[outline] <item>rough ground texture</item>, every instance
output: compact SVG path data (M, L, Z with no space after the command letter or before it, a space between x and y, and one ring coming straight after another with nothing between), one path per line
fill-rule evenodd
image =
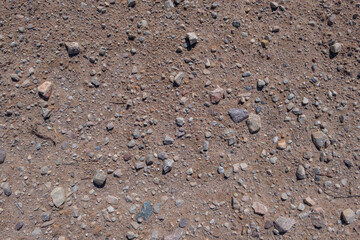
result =
M188 0L28 1L7 0L0 3L0 223L1 239L222 239L358 239L360 230L360 147L359 101L360 97L360 5L359 1L306 0L282 1Z

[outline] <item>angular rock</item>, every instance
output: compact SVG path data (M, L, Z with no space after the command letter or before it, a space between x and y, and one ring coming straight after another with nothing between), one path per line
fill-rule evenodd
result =
M169 145L173 143L174 142L173 138L169 137L171 136L166 135L163 142L164 145Z
M166 174L171 171L174 163L174 160L170 159L167 159L163 161L163 167L162 165L163 170L163 174Z
M0 147L0 164L4 163L4 162L6 158L6 150L5 149Z
M60 207L65 201L65 192L64 188L60 187L55 187L57 188L54 188L50 195L51 195L52 200L54 204L56 207Z
M314 144L317 148L317 149L321 150L324 147L326 147L328 139L328 137L321 131L316 131L311 134L312 140Z
M249 114L247 110L243 108L232 108L230 109L229 109L228 113L233 121L236 123L239 123L243 121L249 117Z
M38 88L39 95L45 99L49 99L53 91L53 84L51 82L47 81L45 81L45 82L41 84Z
M293 226L296 222L295 220L290 218L284 217L280 216L282 217L277 218L275 222L274 223L275 228L279 231L280 234L283 234L289 231Z
M3 182L1 185L2 188L4 193L6 196L10 196L12 193L11 188L8 182Z
M260 116L259 116L255 114L250 114L249 117L246 122L247 125L250 133L253 134L257 133L260 130L261 126L261 120Z
M106 183L107 175L101 171L99 170L98 169L95 173L94 177L93 178L93 183L96 187L100 188L104 187L105 183Z
M333 54L337 54L341 51L342 47L342 44L338 43L334 43L330 48L330 52Z
M219 101L223 98L224 98L224 89L219 87L217 87L217 88L209 93L210 97L210 100L212 104L216 104L220 102Z
M140 217L141 218L145 221L146 221L152 216L153 210L152 212L152 207L150 202L144 202L144 203L140 211L136 216L136 218L138 221Z
M184 72L180 72L175 76L174 83L176 86L180 86L182 82L185 75Z
M69 56L74 56L79 54L80 52L80 44L77 42L65 42L65 46L67 50Z
M280 139L277 143L277 149L282 150L286 149L287 143L286 145L286 140L284 139Z
M196 44L198 39L197 35L193 32L190 32L186 34L186 38L188 41L190 45L192 45Z
M342 221L346 224L349 224L355 221L356 216L354 211L351 209L349 208L345 210L341 213L341 217Z
M255 213L261 215L265 215L268 211L267 207L263 204L259 202L254 202L252 206L253 209Z
M327 224L325 218L325 213L323 209L321 208L316 208L311 212L310 217L312 223L315 228L320 229L326 226Z

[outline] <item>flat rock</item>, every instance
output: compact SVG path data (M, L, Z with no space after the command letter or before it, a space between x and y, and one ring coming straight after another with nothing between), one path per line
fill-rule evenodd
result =
M254 202L252 206L253 209L255 213L261 215L265 215L268 211L267 207L263 204L259 202Z
M293 226L296 222L295 220L291 218L284 217L280 216L282 217L277 218L275 222L274 223L275 228L279 231L280 234L283 234L289 231Z
M179 228L178 227L175 231L168 235L164 236L164 240L178 240L182 237L183 233L183 229Z
M142 207L140 211L136 216L136 218L138 221L140 217L141 218L146 221L152 216L153 210L152 212L152 207L150 202L144 202Z
M228 113L233 121L236 123L239 123L243 121L249 117L249 114L247 110L243 108L232 108L230 109L229 109Z
M50 195L51 195L52 200L54 204L56 207L60 207L65 201L65 192L64 188L60 187L55 187L57 188L54 188Z

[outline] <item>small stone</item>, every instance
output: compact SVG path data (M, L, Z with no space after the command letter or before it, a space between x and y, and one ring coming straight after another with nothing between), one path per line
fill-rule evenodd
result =
M246 122L247 125L250 133L253 134L257 133L260 130L261 126L261 120L260 116L259 116L255 114L250 114L249 117Z
M288 199L288 195L286 193L282 193L281 195L281 199L282 201L286 201Z
M74 56L79 54L80 52L80 44L77 42L66 42L65 45L66 48L69 56Z
M180 117L176 118L176 124L180 127L184 125L185 121L185 119Z
M320 229L326 226L327 224L325 218L325 213L323 209L319 207L320 208L315 208L310 214L310 218L312 223L315 228Z
M267 207L263 204L259 202L254 202L252 206L253 209L255 213L261 215L265 215L268 211Z
M181 238L183 234L183 229L181 228L177 228L175 231L168 235L164 236L164 240L177 240L181 239Z
M113 176L119 178L122 176L122 172L121 169L118 169L114 171Z
M190 32L186 34L186 39L188 40L190 45L192 45L196 44L198 39L197 35L193 32Z
M45 81L45 82L41 84L38 88L39 95L43 97L43 98L47 100L48 99L49 99L53 91L53 84L51 82L47 81Z
M240 210L240 204L238 200L234 197L232 197L232 202L231 200L232 206L232 208L235 210Z
M311 207L315 205L316 205L315 201L313 200L309 197L308 197L303 200L305 204L306 204Z
M328 137L321 131L316 131L311 134L312 140L314 144L319 150L324 147L326 147L327 141L328 141Z
M249 71L247 71L243 73L242 76L243 77L250 77L251 76L251 72Z
M136 0L127 0L127 6L130 7L135 7L136 4Z
M138 221L140 217L141 218L145 221L146 221L152 216L153 210L152 212L152 207L150 202L144 202L144 203L140 211L136 216L136 218Z
M296 176L298 180L302 180L305 179L306 175L305 168L301 165L299 165L296 172Z
M166 174L171 171L174 163L174 160L170 159L167 159L163 161L163 174Z
M0 147L0 164L4 163L4 162L6 158L6 153L5 149Z
M212 104L216 104L219 103L220 100L224 98L224 89L219 87L218 86L215 90L211 91L209 95L210 95L210 100Z
M95 77L95 76L91 78L90 83L96 88L98 88L100 85L100 83L97 77Z
M180 218L179 227L181 228L185 228L186 227L188 223L187 219L183 218L181 220Z
M289 231L293 226L296 222L294 219L283 217L278 217L274 223L275 227L279 232L281 234L283 234Z
M267 229L271 229L269 228L273 227L273 222L272 222L268 220L265 222L264 228Z
M50 221L51 216L51 212L49 210L48 212L44 212L41 214L41 218L43 222Z
M15 227L16 232L17 231L21 230L21 229L24 225L24 223L20 221L20 222L17 223Z
M106 183L107 175L101 171L99 170L98 169L95 173L94 177L93 178L93 182L96 187L100 188L104 187L105 183Z
M273 11L277 10L277 9L279 6L277 2L272 2L271 1L270 6L272 10Z
M179 73L175 76L174 83L176 86L180 86L182 82L185 75L184 72L181 72Z
M137 171L144 168L145 167L145 163L143 162L136 162L135 164L135 168Z
M154 162L154 158L153 154L148 154L145 159L146 165L148 165L148 166L153 164Z
M1 184L1 186L5 195L8 196L10 196L12 193L11 188L8 182L5 182Z
M19 82L20 80L20 78L18 74L11 74L10 76L11 80L15 82Z
M239 123L243 121L249 117L249 114L247 110L243 108L232 108L230 109L229 109L228 113L233 121L236 123Z
M111 121L111 123L108 123L106 127L106 130L109 131L113 130L114 129L114 125Z
M170 136L166 135L163 142L164 145L168 145L173 144L174 141Z
M286 149L287 143L286 145L286 140L284 139L282 139L278 141L277 144L277 149L282 150Z
M299 203L298 208L299 211L304 211L305 209L305 205L303 203Z
M342 219L345 224L349 224L355 221L356 216L353 210L349 208L349 209L344 210L341 214L341 217Z
M338 43L334 43L330 48L330 52L334 54L338 54L341 50L342 48L342 44Z
M65 192L64 188L60 187L56 187L51 193L51 195L50 193L53 202L56 207L60 207L65 201Z

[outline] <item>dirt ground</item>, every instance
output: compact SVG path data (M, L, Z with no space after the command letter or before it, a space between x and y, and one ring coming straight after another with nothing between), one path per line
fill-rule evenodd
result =
M256 0L163 0L57 1L7 0L0 3L0 239L117 239L175 240L187 239L360 239L360 102L360 1L302 0L272 2Z

